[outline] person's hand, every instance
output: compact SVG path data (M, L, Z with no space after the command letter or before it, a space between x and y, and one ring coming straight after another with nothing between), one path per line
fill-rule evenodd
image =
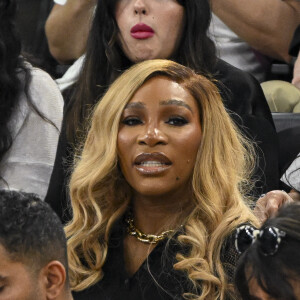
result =
M289 194L284 191L278 190L273 190L275 191L271 191L259 198L254 209L254 213L256 216L260 221L262 223L267 219L276 215L278 211L278 210L283 204L290 203L294 201L289 195Z

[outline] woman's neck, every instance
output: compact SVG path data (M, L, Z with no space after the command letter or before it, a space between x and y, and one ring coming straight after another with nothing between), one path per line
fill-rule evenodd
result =
M137 228L143 232L147 234L160 234L162 231L174 229L181 225L189 214L192 208L190 199L192 199L186 195L183 197L163 197L159 199L151 197L147 197L139 195L136 195L133 200L132 206L134 219L134 223Z

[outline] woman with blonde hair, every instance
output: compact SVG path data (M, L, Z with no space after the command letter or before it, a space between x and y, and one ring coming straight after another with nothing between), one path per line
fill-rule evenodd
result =
M232 242L232 234L239 225L246 222L256 224L256 220L243 199L253 162L251 158L252 146L241 136L224 107L217 88L211 81L188 68L174 62L165 60L152 60L135 65L116 80L95 108L87 137L71 178L70 190L73 218L66 228L71 279L75 299L235 299L230 285L237 255Z

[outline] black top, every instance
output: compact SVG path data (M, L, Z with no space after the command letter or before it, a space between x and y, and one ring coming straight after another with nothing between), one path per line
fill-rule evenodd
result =
M115 229L111 236L109 243L108 256L103 269L104 273L103 279L93 286L83 291L73 293L74 300L134 300L174 300L182 299L183 292L196 292L187 277L184 272L174 270L173 266L176 261L175 255L179 252L186 254L189 248L180 246L176 240L176 236L169 240L160 241L150 254L146 260L133 276L129 276L125 270L123 245L123 241L125 233L125 226L120 221L115 227ZM230 281L232 281L233 271L238 255L233 245L231 237L223 248L223 255L222 260L226 268Z
M219 83L218 85L225 105L231 115L241 130L247 134L247 136L256 141L259 147L258 152L258 164L255 171L256 187L252 194L257 197L262 193L272 190L278 189L279 185L278 141L271 113L260 85L256 79L250 74L236 68L222 60L218 60L215 69L215 76ZM48 202L64 223L70 219L69 199L67 193L66 186L69 176L69 170L68 166L72 164L73 154L71 146L67 144L65 119L64 118L58 145L54 167L45 201ZM64 107L72 105L72 101Z

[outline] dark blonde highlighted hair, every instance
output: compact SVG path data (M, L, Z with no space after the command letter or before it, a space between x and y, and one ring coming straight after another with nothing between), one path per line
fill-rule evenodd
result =
M256 223L255 218L243 200L244 188L249 182L249 178L253 165L253 147L238 131L225 109L217 88L210 80L179 64L168 60L152 60L135 65L116 80L95 108L90 127L83 149L75 164L75 169L70 182L70 192L73 211L73 218L66 228L70 269L71 284L74 290L82 290L98 282L103 276L102 269L107 257L109 235L114 224L126 211L131 199L131 189L120 174L117 164L117 138L120 119L125 106L131 99L136 91L149 79L158 76L164 76L179 84L189 92L198 103L202 130L202 139L198 152L192 178L193 196L191 200L193 209L185 224L185 233L178 237L179 242L190 247L189 256L177 255L178 262L174 265L175 269L184 271L195 286L202 290L202 295L193 295L198 299L225 299L229 287L220 258L221 248L225 240L239 224L249 221Z

